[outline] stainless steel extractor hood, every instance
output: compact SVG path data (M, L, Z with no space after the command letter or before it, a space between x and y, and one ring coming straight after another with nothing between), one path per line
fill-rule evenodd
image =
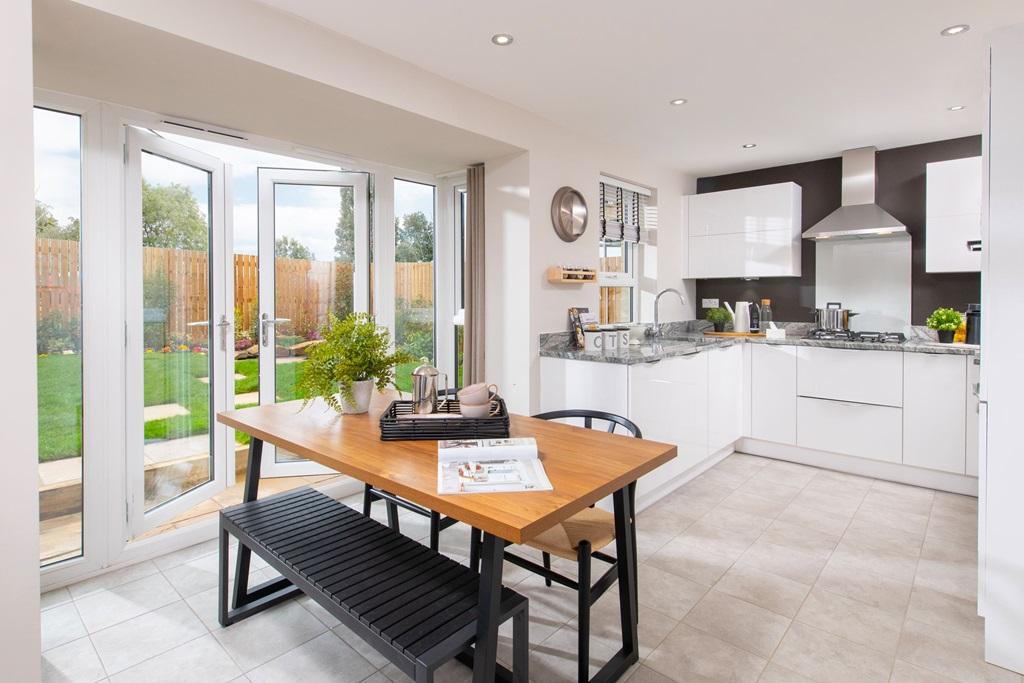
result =
M876 147L865 147L844 151L842 157L842 206L803 233L803 238L814 240L845 240L887 237L908 239L907 227L875 203L875 190L876 184L875 161Z

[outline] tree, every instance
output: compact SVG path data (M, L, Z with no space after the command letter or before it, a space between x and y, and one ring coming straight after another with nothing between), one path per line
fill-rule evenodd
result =
M339 217L335 231L336 240L335 249L335 260L352 263L355 259L354 201L353 187L341 187Z
M396 262L432 262L434 250L434 225L427 218L423 212L417 211L402 217L401 224L397 216L395 221L396 239L396 247L395 258Z
M275 256L283 258L287 258L312 261L315 260L315 255L308 247L297 240L288 236L284 236L277 239L275 243Z
M36 237L41 238L71 240L75 241L79 240L80 230L80 220L71 216L62 227L57 219L53 216L51 208L45 203L36 200L35 207Z
M208 247L209 229L207 221L190 189L186 186L176 183L164 185L151 185L143 178L142 185L142 208L143 246L206 251Z

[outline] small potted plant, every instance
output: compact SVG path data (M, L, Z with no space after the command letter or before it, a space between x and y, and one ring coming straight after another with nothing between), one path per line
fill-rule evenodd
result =
M402 351L392 351L390 335L387 329L378 327L372 317L365 313L352 313L342 320L330 313L327 323L320 330L321 342L309 348L303 372L297 387L306 397L305 406L315 397L320 397L335 410L346 413L367 413L374 387L381 391L394 384L394 369L397 364L414 361L411 355Z
M963 316L957 311L950 308L938 308L927 318L926 323L928 328L936 330L939 342L944 343L952 343L955 332L963 322Z
M732 316L727 309L720 307L708 309L706 316L706 320L714 324L714 332L724 332L726 324L732 320Z

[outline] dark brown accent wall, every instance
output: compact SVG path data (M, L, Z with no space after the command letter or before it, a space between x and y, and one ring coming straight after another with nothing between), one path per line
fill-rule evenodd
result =
M981 135L878 151L876 158L877 179L876 202L906 225L912 241L912 324L922 325L932 310L942 305L964 310L967 304L980 302L980 276L976 273L925 273L925 172L927 163L981 155L981 139ZM802 187L802 229L806 230L841 204L841 157L814 161L698 179L696 192L700 193L792 181ZM697 298L716 298L729 301L771 299L775 320L808 321L813 320L815 274L815 250L813 241L805 240L802 247L802 276L746 281L738 278L697 280Z

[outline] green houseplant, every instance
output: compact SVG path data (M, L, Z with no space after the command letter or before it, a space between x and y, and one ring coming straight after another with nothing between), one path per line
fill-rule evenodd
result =
M938 308L926 319L926 324L929 328L937 331L939 341L942 343L952 343L955 332L963 322L963 316L957 311L950 308Z
M374 386L381 391L394 384L394 369L396 365L414 360L411 355L402 351L392 351L390 335L387 329L378 327L372 317L365 313L353 313L341 320L331 313L320 331L322 341L311 348L297 387L306 397L305 406L315 397L320 397L336 411L348 413L365 413L368 409Z
M732 316L727 309L720 307L709 309L706 314L706 320L713 323L715 332L724 332L726 324L732 320Z

